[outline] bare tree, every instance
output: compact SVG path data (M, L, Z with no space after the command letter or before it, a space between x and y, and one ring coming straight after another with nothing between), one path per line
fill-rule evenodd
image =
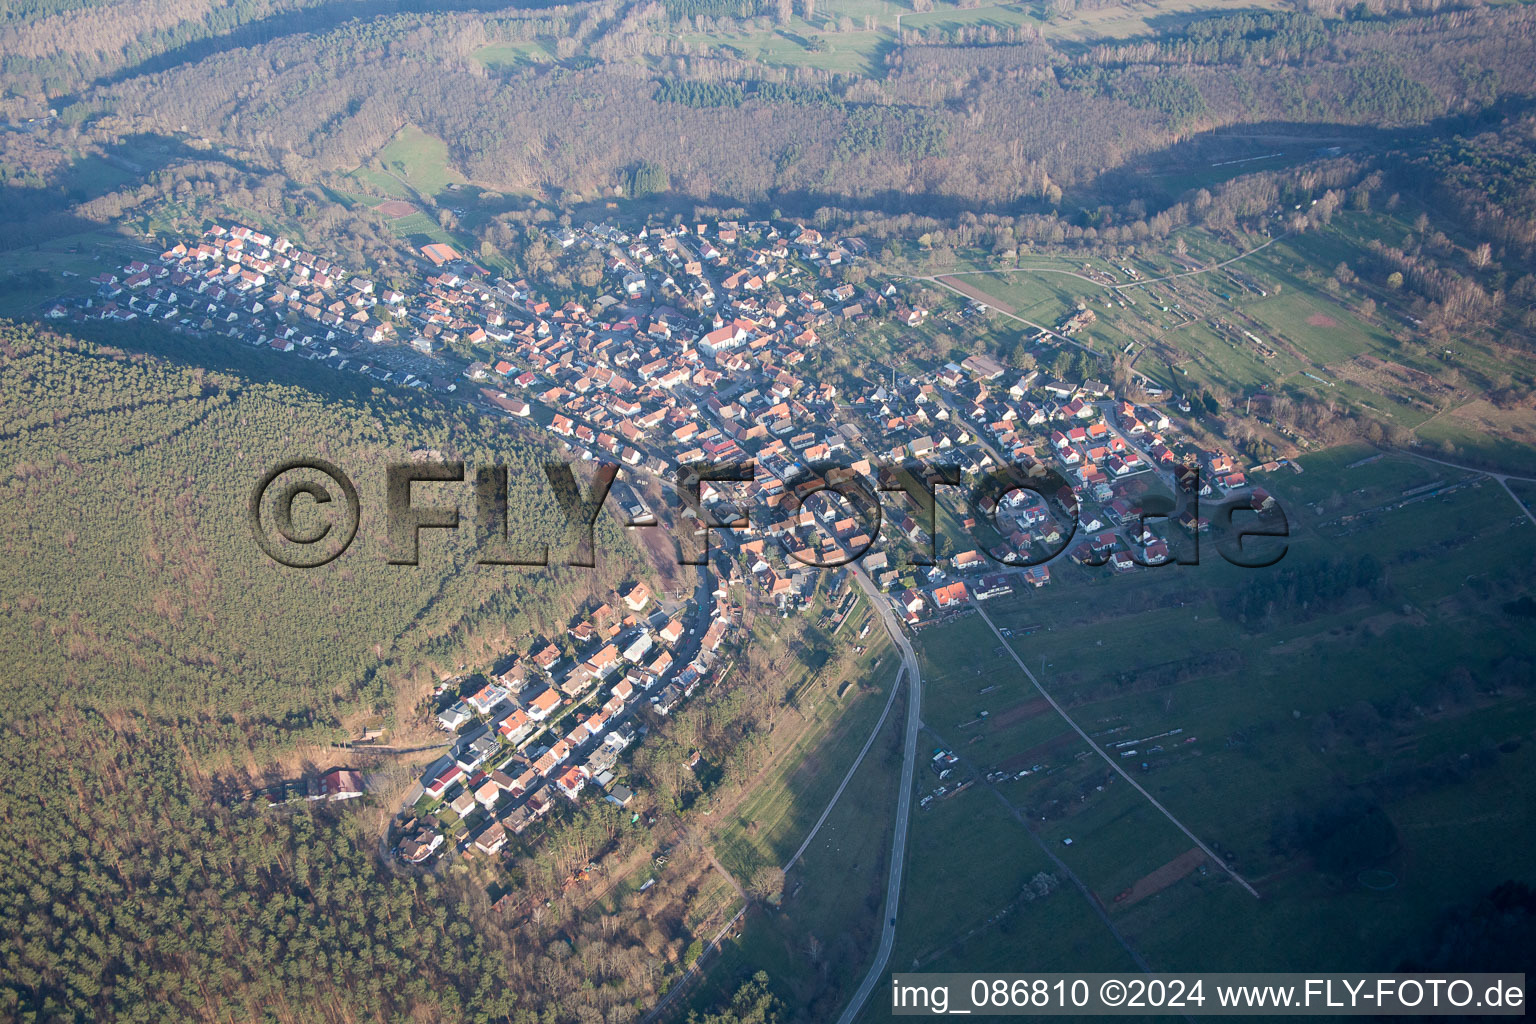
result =
M775 866L765 866L755 873L750 883L749 890L753 896L765 903L776 905L782 900L785 876L782 869Z

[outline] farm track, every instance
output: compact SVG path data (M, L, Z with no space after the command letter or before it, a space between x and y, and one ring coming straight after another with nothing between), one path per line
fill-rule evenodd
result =
M1113 758L1091 739L1087 733L1047 691L1003 636L986 612L978 606L977 613L1002 643L1019 668L1068 725L1125 781L1140 794L1157 810L1246 891L1256 899L1261 898L1257 890L1211 849L1142 786Z

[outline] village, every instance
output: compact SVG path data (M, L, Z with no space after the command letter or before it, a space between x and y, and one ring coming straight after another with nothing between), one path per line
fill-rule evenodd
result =
M715 681L719 654L742 622L735 593L787 614L811 601L827 564L868 576L911 631L1019 588L1044 588L1063 561L1125 573L1171 561L1172 530L1205 530L1205 517L1142 519L1146 495L1172 496L1193 485L1202 496L1239 497L1258 510L1273 501L1227 453L1193 445L1160 408L1133 401L1093 378L1071 382L976 353L918 376L875 376L861 394L845 394L815 376L821 335L833 321L860 324L877 317L910 329L929 317L895 282L847 281L840 270L863 259L864 244L807 228L754 221L624 229L591 223L551 235L560 250L600 252L611 289L590 310L572 301L553 307L528 280L495 278L442 242L423 246L420 288L392 290L287 241L243 226L218 224L160 254L99 276L94 298L49 309L51 319L154 320L200 338L225 338L470 403L483 413L545 430L576 460L619 464L616 501L636 521L649 511L640 495L696 463L751 465L750 480L701 483L699 516L723 525L750 508L749 529L708 529L708 559L691 600L663 600L637 581L569 627L569 655L545 638L461 695L464 679L445 682L437 721L455 740L412 795L416 815L394 848L403 861L422 865L446 850L451 832L460 852L492 856L563 800L603 799L625 808L634 795L621 781L621 755L700 686ZM871 481L892 465L917 462L978 475L1005 467L1052 471L1071 485L1070 500L1019 487L978 509L965 504L958 488L941 488L931 525L917 502L889 501L878 533L835 494L798 500L812 468L832 461ZM1054 331L1037 331L1028 341L1044 355L1092 325L1091 310L1065 309Z

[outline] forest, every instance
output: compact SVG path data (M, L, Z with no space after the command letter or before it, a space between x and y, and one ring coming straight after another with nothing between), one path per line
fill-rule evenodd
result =
M127 714L180 731L189 756L211 768L226 766L238 753L343 738L342 721L349 713L391 711L393 677L410 672L428 640L467 639L486 620L515 634L558 624L567 569L463 572L472 542L409 571L386 565L381 517L365 518L344 573L306 579L261 557L238 513L259 474L283 458L317 455L346 467L368 497L382 496L383 464L420 448L461 453L468 461L508 463L520 517L511 542L561 541L561 519L547 490L536 485L539 459L553 457L530 439L466 420L458 407L425 408L381 392L336 397L15 326L3 331L0 498L6 505L5 556L28 571L6 575L0 597L0 631L16 696L8 714L41 719L60 697L82 710ZM621 529L604 523L603 547L622 576L634 554ZM49 567L96 566L95 572L47 572Z
M887 50L876 74L765 63L730 47L700 47L672 30L677 22L708 23L711 34L763 31L771 16L689 13L654 4L598 1L537 10L394 12L350 20L322 30L272 34L141 74L129 74L69 92L17 68L3 74L13 116L62 108L51 130L84 142L144 134L189 140L230 160L309 180L353 171L408 123L448 142L452 162L471 180L499 190L589 194L611 188L638 162L666 168L671 189L685 195L759 201L803 195L850 208L984 209L1039 213L1060 201L1053 189L1083 188L1111 169L1189 138L1235 125L1296 124L1408 128L1533 95L1529 6L1471 4L1448 10L1392 14L1238 13L1208 17L1138 39L1075 50L1053 44L1038 25L1025 24L994 46L922 35ZM504 45L552 48L555 59L488 65L478 55ZM0 162L50 178L16 143ZM81 30L93 53L139 44ZM3 31L27 33L64 13L12 20ZM115 33L129 33L134 22L102 20ZM833 16L806 12L815 25Z

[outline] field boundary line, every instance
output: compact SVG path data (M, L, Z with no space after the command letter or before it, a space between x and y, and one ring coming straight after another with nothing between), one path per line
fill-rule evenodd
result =
M994 633L1012 658L1041 695L1088 745L1096 753L1155 808L1251 895L1256 899L1262 899L1257 890L1219 856L1143 787L1096 743L1045 689L983 609L976 607L980 617Z

